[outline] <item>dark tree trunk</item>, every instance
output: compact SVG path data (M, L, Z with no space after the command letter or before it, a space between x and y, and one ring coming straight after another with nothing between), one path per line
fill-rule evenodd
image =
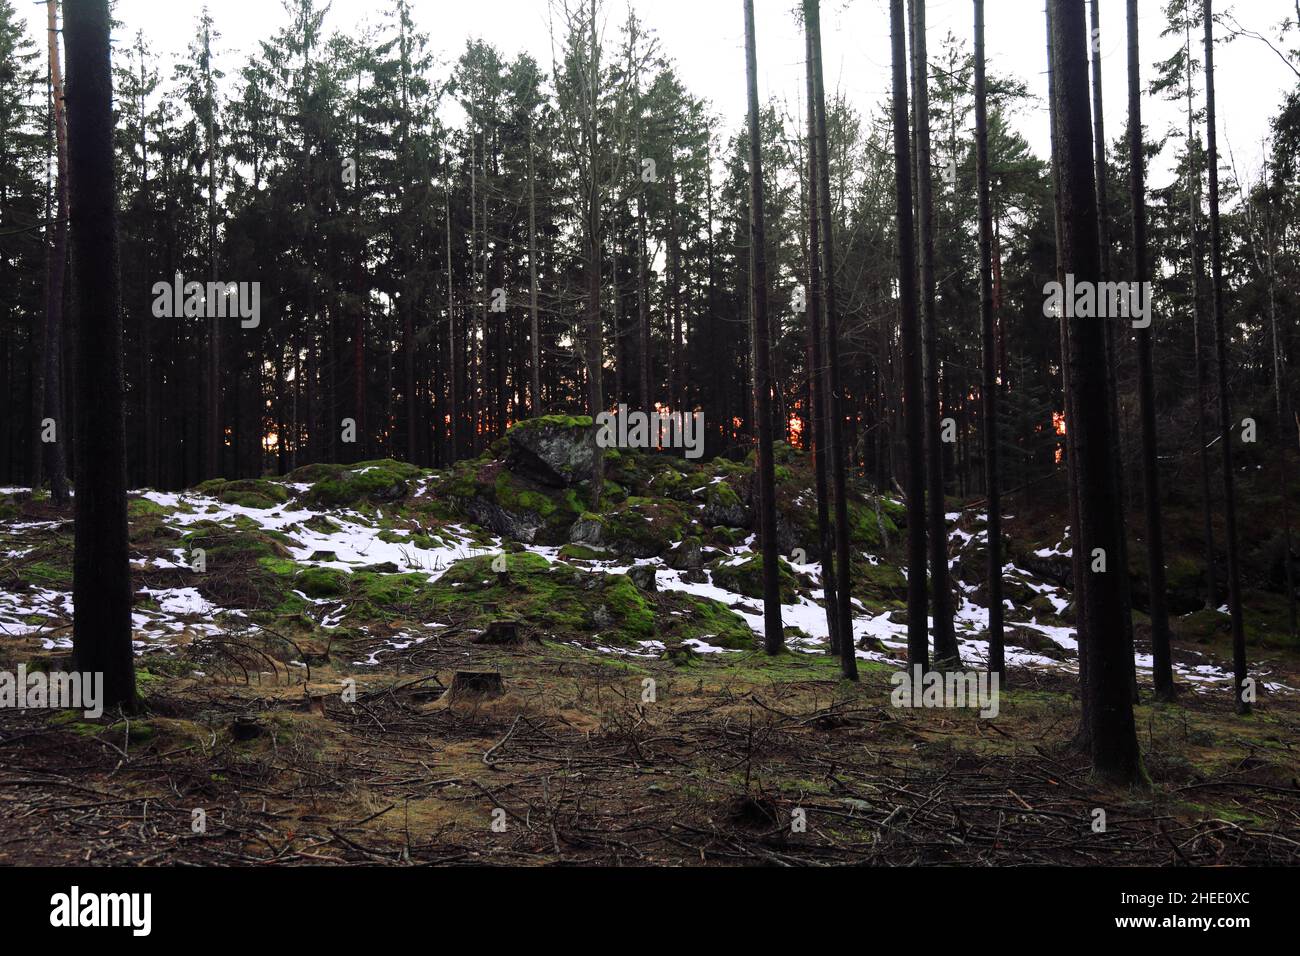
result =
M912 35L912 76L917 194L919 225L920 296L923 338L925 467L931 605L934 622L934 663L953 668L962 666L955 635L949 578L944 480L944 447L941 441L940 361L939 351L934 256L934 206L932 193L931 144L929 121L928 58L925 0L909 0Z
M1211 289L1217 357L1218 390L1223 468L1224 515L1226 540L1229 601L1233 642L1235 706L1239 714L1250 714L1251 706L1243 695L1248 676L1241 600L1233 455L1233 423L1229 388L1226 319L1224 315L1222 245L1220 218L1214 63L1213 1L1206 0L1204 10L1207 152L1211 254Z
M55 441L44 444L44 470L49 482L52 502L61 508L68 502L66 447L72 432L64 415L62 362L63 356L64 298L67 255L68 212L67 145L63 79L60 65L56 0L47 0L48 43L52 120L54 131L56 170L55 190L56 200L52 236L47 252L46 301L43 350L43 382L44 416L55 423Z
M530 288L530 411L533 416L542 415L541 380L541 358L538 290L536 213L534 145L532 135L532 127L530 122L528 144L529 206L529 266Z
M220 381L221 355L221 327L214 301L207 304L212 313L209 323L208 362L205 376L207 387L206 405L207 421L205 429L205 476L210 477L222 476L223 472L222 453L224 442ZM207 232L208 278L213 282L217 281L216 246L217 240L216 201L215 98L209 27L204 14L203 49L206 103L206 157L208 169L208 211Z
M916 244L913 214L911 153L908 130L907 52L903 0L891 0L891 20L893 63L893 131L895 155L896 208L899 266L899 303L903 357L903 393L907 454L908 580L908 664L929 669L929 655L927 627L925 467L922 357L917 312Z
M1062 309L1058 322L1060 342L1063 408L1066 430L1065 451L1069 506L1072 559L1072 602L1075 610L1081 697L1081 721L1075 744L1081 750L1090 752L1092 736L1092 704L1089 689L1088 623L1083 612L1087 582L1083 562L1077 558L1083 551L1079 504L1079 475L1076 448L1077 421L1069 362L1070 347L1066 315ZM1056 96L1057 74L1053 44L1053 6L1050 2L1047 7L1049 114L1051 128L1053 195L1055 216L1056 262L1056 279L1063 284L1066 270L1063 255L1063 218L1060 131Z
M1151 333L1149 327L1137 329L1139 390L1141 401L1144 505L1146 521L1153 675L1156 696L1163 700L1173 699L1174 691L1166 594L1163 531L1160 501ZM1150 282L1148 259L1144 164L1142 145L1140 43L1137 0L1127 0L1128 34L1130 199L1133 213L1134 282Z
M817 139L816 82L814 75L815 57L811 33L806 27L805 32L808 120L807 194L808 248L808 330L810 431L812 443L817 512L818 543L828 635L829 652L833 655L842 653L839 625L833 544L827 471L826 436L828 429L826 410L820 258L818 168L816 146Z
M1117 344L1122 329L1114 316L1103 320L1107 355L1107 398L1114 427L1112 431L1111 470L1116 489L1116 500L1121 502L1119 552L1115 559L1117 565L1127 572L1121 576L1121 591L1124 611L1125 637L1131 647L1134 643L1131 584L1129 576L1127 513L1123 506L1127 499L1123 464L1124 460L1120 429ZM1091 36L1089 46L1091 53L1094 134L1093 138L1098 214L1100 281L1105 282L1112 278L1109 207L1108 172L1103 104L1104 100L1100 55L1099 0L1090 0ZM1135 662L1132 677L1132 691L1136 703L1138 697Z
M983 412L986 497L987 501L987 586L989 617L988 669L1004 676L1005 652L1003 628L1000 481L998 466L998 388L992 267L993 251L992 209L988 147L987 92L985 46L984 0L974 0L975 16L975 108L977 180L980 229L980 290L983 366L981 395Z
M113 147L112 74L110 62L110 16L107 0L65 0L64 34L68 58L68 118L71 239L75 267L76 337L76 521L74 573L74 666L82 671L103 673L104 707L133 711L137 704L131 629L132 590L128 547L121 301L118 275L117 204Z
M847 450L843 427L841 376L839 356L839 322L835 275L834 233L831 207L827 123L820 28L820 0L805 0L804 8L806 27L812 35L814 91L816 117L814 142L811 147L816 157L818 185L817 194L820 237L822 293L821 301L825 322L825 373L823 395L826 417L829 423L826 436L835 506L834 517L836 552L835 564L838 631L841 642L841 672L846 679L857 681L856 648L853 639L850 568L851 549L847 494Z
M449 384L448 389L450 398L448 431L451 464L459 460L462 411L461 406L461 359L460 334L455 310L452 257L452 213L450 183L450 167L448 159L448 184L446 196L446 269L448 328L447 375Z
M753 358L754 412L756 418L758 439L757 472L760 535L763 563L764 620L764 645L768 655L780 654L784 648L779 579L779 554L777 544L771 396L771 362L768 317L768 282L764 206L765 200L761 154L762 143L757 85L756 45L753 0L744 0L745 38L746 47L750 177L750 305Z
M1086 622L1089 660L1087 693L1091 696L1092 762L1095 773L1119 783L1135 783L1144 778L1133 717L1131 690L1131 651L1125 639L1120 579L1126 569L1112 566L1119 552L1121 525L1110 458L1113 424L1107 402L1079 400L1075 404L1077 426L1074 447L1079 478L1079 522L1083 548L1073 554L1087 578L1080 618ZM1049 0L1051 12L1060 177L1062 260L1066 273L1074 275L1076 282L1099 282L1100 251L1088 89L1088 31L1081 0ZM1070 388L1079 398L1106 394L1107 361L1104 330L1095 319L1068 317Z
M637 206L639 227L638 246L638 376L640 401L643 409L647 411L653 408L651 322L649 308L646 204L644 192L638 196Z
M1217 609L1217 592L1207 423L1207 379L1204 338L1202 334L1204 291L1203 260L1200 242L1199 222L1201 193L1200 177L1195 146L1194 126L1191 27L1191 14L1189 10L1185 24L1187 118L1189 245L1193 319L1193 342L1197 415L1197 436L1200 489L1201 493L1206 576L1206 609Z

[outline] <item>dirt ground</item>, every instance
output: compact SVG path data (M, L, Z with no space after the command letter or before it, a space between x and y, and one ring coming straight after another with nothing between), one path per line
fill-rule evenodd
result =
M1071 676L1012 670L996 719L982 719L972 710L894 709L887 665L867 664L859 686L838 681L833 660L805 655L705 655L682 661L622 658L557 643L485 648L451 627L365 671L351 703L343 698L357 648L332 648L310 660L310 675L258 647L187 663L205 669L202 678L159 676L142 658L145 711L130 720L0 710L0 864L211 865L395 864L587 865L870 864L1262 865L1300 863L1300 704L1290 697L1264 699L1250 718L1236 717L1224 696L1184 692L1176 704L1141 704L1136 720L1151 787L1119 791L1095 783L1071 742L1079 720ZM499 671L505 682L501 697L446 694L456 671Z

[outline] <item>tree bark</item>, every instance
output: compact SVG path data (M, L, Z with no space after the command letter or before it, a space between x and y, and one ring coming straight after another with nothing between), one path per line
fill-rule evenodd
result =
M1148 327L1137 329L1139 390L1141 401L1144 503L1146 523L1153 676L1156 696L1164 701L1172 699L1175 692L1172 668L1166 589L1163 529L1160 500L1151 331ZM1144 161L1142 143L1140 44L1137 0L1127 0L1128 34L1130 199L1133 216L1134 281L1140 284L1149 282Z
M1187 62L1187 107L1189 250L1191 262L1193 309L1193 340L1195 380L1197 399L1197 432L1199 475L1201 488L1206 577L1206 609L1217 610L1217 589L1207 426L1207 395L1208 381L1202 332L1203 295L1204 289L1203 262L1199 232L1199 218L1201 195L1201 183L1194 146L1194 121L1190 21L1190 11L1185 26L1185 46Z
M925 467L931 610L933 619L934 662L945 667L960 668L961 662L954 629L951 588L949 581L944 474L943 468L944 448L941 439L940 363L936 309L936 287L934 257L934 211L929 118L929 90L925 0L907 0L911 13L912 45L912 78L917 195L916 199L919 215L920 298L923 342Z
M1079 480L1079 523L1083 547L1072 556L1077 564L1082 563L1086 580L1081 617L1086 623L1092 731L1092 766L1097 774L1116 783L1134 784L1143 778L1132 707L1131 654L1124 635L1121 577L1126 570L1111 566L1119 552L1121 525L1110 459L1114 427L1108 402L1076 401L1077 430L1075 442ZM1049 0L1051 15L1060 176L1062 264L1077 282L1098 282L1100 275L1100 249L1088 88L1087 28L1081 0ZM1094 319L1069 316L1068 321L1070 388L1078 397L1103 395L1107 386L1107 361L1104 328Z
M118 275L117 202L113 148L112 75L110 60L110 16L107 0L65 0L64 34L68 58L69 189L76 311L76 466L74 586L74 666L82 671L103 673L104 707L133 711L137 705L131 625L132 592L128 539L121 301Z
M538 295L535 172L533 130L530 121L528 136L529 216L529 265L530 287L530 352L531 394L530 411L533 416L542 415L540 325Z
M929 670L929 655L927 624L926 561L926 522L922 363L920 335L917 313L916 241L913 214L911 154L908 130L907 54L903 0L891 0L891 21L893 64L893 124L899 277L899 303L903 357L903 393L907 458L908 574L908 665Z
M760 537L763 567L764 614L764 646L769 655L780 654L785 648L780 600L779 559L776 537L775 485L771 396L771 362L768 317L768 281L765 228L764 191L761 149L762 144L757 83L756 45L753 0L744 0L750 171L750 308L753 363L754 407L758 445L756 478L758 490Z
M808 330L810 431L812 444L823 599L828 627L828 650L832 656L842 653L836 584L827 469L826 437L827 431L822 311L822 284L820 260L818 168L816 146L816 81L814 75L815 56L811 33L805 24L807 95L808 154L807 158L808 292L806 305L809 319Z
M1116 317L1103 318L1107 357L1107 398L1114 427L1112 433L1111 468L1117 501L1121 503L1119 514L1120 523L1119 552L1115 560L1119 567L1125 569L1120 582L1124 612L1125 638L1130 647L1134 645L1131 582L1127 571L1129 567L1127 517L1124 503L1128 501L1125 484L1123 446L1121 440L1117 348L1120 330ZM1089 45L1092 68L1093 117L1100 262L1100 282L1110 281L1112 272L1109 208L1108 169L1103 105L1104 101L1100 53L1099 0L1090 0L1091 32ZM1132 676L1132 691L1135 702L1139 699L1135 661Z
M68 159L64 91L58 39L57 0L46 0L51 105L55 144L56 172L55 189L56 199L51 241L47 250L46 301L43 349L43 381L44 417L54 421L56 441L44 444L44 470L49 482L52 502L61 507L68 503L66 446L71 434L69 423L64 420L63 383L63 344L65 280L67 265L68 200L67 163Z
M813 150L816 156L818 184L817 192L820 238L822 293L821 298L824 320L826 374L823 391L828 423L827 452L830 462L834 504L836 597L841 653L841 672L846 679L856 681L858 676L852 624L850 542L847 493L847 450L844 433L839 353L839 321L835 274L834 227L831 209L827 124L820 25L820 0L805 0L804 8L806 27L812 35L814 88L816 118Z
M974 0L975 18L974 88L975 104L977 182L980 230L980 297L983 363L983 376L981 392L984 433L985 475L987 506L987 587L989 616L988 635L988 670L1005 677L1005 650L1003 620L1003 573L1001 527L1000 482L998 459L998 387L993 290L993 233L988 138L984 0Z
M1228 378L1227 336L1223 300L1222 241L1220 219L1214 64L1213 1L1205 0L1204 18L1207 146L1207 162L1209 178L1209 208L1211 248L1211 292L1216 344L1219 404L1223 466L1224 515L1226 540L1229 601L1232 628L1235 706L1239 714L1249 714L1252 708L1243 695L1248 676L1241 600L1233 455L1233 424Z

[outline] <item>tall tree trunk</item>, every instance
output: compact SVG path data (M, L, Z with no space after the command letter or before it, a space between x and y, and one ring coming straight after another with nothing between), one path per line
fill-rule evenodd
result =
M1120 331L1114 316L1103 320L1107 355L1107 397L1112 421L1116 423L1112 431L1111 470L1116 489L1116 500L1121 502L1119 552L1115 559L1118 566L1125 570L1120 583L1124 611L1125 637L1129 645L1134 644L1131 583L1129 575L1127 513L1123 505L1127 500L1123 464L1123 446L1121 440L1117 350ZM1097 197L1100 265L1100 282L1109 281L1112 273L1109 207L1109 182L1103 106L1104 102L1100 52L1099 1L1090 0L1091 32L1089 46L1091 55L1094 135L1093 139ZM1132 676L1132 690L1135 702L1139 699L1135 661Z
M110 59L110 16L107 0L65 0L64 34L68 60L68 170L76 313L76 466L74 588L74 665L79 671L103 673L103 706L133 712L137 704L131 625L132 595L126 497L126 463L121 304L118 274L117 203L113 146L112 75Z
M818 542L825 611L828 629L828 649L833 656L842 653L835 574L827 469L826 436L828 428L825 386L820 256L818 168L816 146L817 136L815 58L811 33L805 25L808 154L807 158L808 292L806 305L809 319L808 329L810 432L812 442L817 514Z
M1228 379L1227 335L1223 301L1222 239L1220 221L1213 31L1213 0L1205 0L1204 14L1207 150L1211 252L1211 290L1216 344L1220 422L1223 463L1223 485L1229 600L1232 628L1235 704L1238 714L1250 714L1251 704L1243 697L1248 676L1241 600L1233 455L1233 424Z
M988 138L984 0L974 0L975 20L975 59L974 66L977 182L980 230L980 297L983 361L983 376L981 392L984 433L985 475L987 506L987 586L989 617L988 671L1005 676L1005 650L1003 624L1003 575L1001 525L1000 480L998 465L998 387L993 290L993 233Z
M52 502L61 508L68 502L66 449L71 430L63 415L63 353L64 295L67 258L68 206L67 162L68 158L63 81L58 42L57 0L46 0L52 120L54 132L56 167L55 191L56 201L51 241L47 250L46 300L43 351L43 379L44 417L55 422L55 441L44 444L44 469L49 481Z
M1268 232L1263 237L1266 250L1268 285L1268 305L1271 333L1275 411L1279 433L1279 479L1283 524L1284 582L1287 590L1288 608L1288 633L1294 638L1297 633L1297 609L1295 580L1292 553L1292 537L1287 446L1292 424L1289 420L1290 398L1283 366L1285 359L1280 343L1277 304L1276 239L1272 230L1270 211Z
M588 167L590 179L586 204L586 220L587 260L586 267L587 295L586 310L588 401L589 414L594 420L604 409L603 380L603 357L604 347L601 293L602 249L602 197L599 130L599 89L600 77L599 44L597 32L597 0L590 0L589 112ZM597 439L599 429L592 429L592 441L594 463L590 502L592 512L599 512L603 490L604 450Z
M532 416L542 415L540 325L538 295L537 248L534 145L532 124L530 120L528 135L529 263L530 289L530 400L529 408Z
M1083 549L1074 553L1074 561L1085 565L1086 582L1081 616L1087 627L1092 730L1092 766L1100 776L1121 783L1136 783L1143 777L1132 708L1131 651L1125 640L1120 579L1126 569L1112 566L1119 552L1121 526L1110 460L1113 424L1108 402L1079 401L1075 405L1077 425L1074 450L1078 458L1080 527ZM1097 283L1100 277L1100 249L1088 88L1087 27L1081 0L1048 0L1051 12L1061 194L1061 257L1066 273L1079 282ZM1068 317L1070 387L1079 397L1103 395L1106 388L1107 364L1104 329L1093 319Z
M899 304L903 358L903 393L907 456L908 576L908 664L929 670L929 651L927 633L925 459L923 419L924 406L921 344L917 313L916 241L913 214L911 152L908 131L907 53L903 0L890 0L893 66L893 129L895 156L896 209L899 265Z
M462 416L461 401L461 350L459 340L459 332L455 309L452 256L452 213L450 180L451 172L449 156L446 160L448 181L446 192L446 265L448 332L448 390L450 395L448 433L450 448L450 461L454 464L460 457L460 425Z
M848 515L847 450L843 428L841 377L839 354L839 320L835 273L834 226L831 203L826 109L820 24L820 0L805 0L804 9L806 27L812 38L815 112L815 136L811 148L815 155L818 182L817 193L822 290L821 303L824 319L824 356L826 368L822 391L826 418L829 423L826 436L834 499L835 559L835 596L837 603L841 672L846 679L857 681L856 645L853 639L850 566L851 541Z
M1199 225L1201 185L1195 147L1191 47L1191 14L1189 10L1185 24L1185 46L1187 65L1187 111L1189 238L1190 269L1192 277L1194 366L1197 401L1197 436L1199 473L1201 489L1206 578L1206 609L1215 610L1218 606L1209 457L1207 419L1208 377L1206 369L1204 340L1202 334L1204 291L1203 260L1200 242Z
M223 421L220 402L221 330L215 301L206 305L212 312L209 322L209 348L206 374L207 392L206 400L208 421L205 430L205 474L210 477L223 475L222 451L224 447ZM205 84L206 132L206 145L208 173L208 211L207 232L208 278L214 283L217 279L216 246L217 239L216 202L215 95L210 38L210 26L205 12L203 27L203 66Z
M764 645L769 656L784 651L779 574L779 554L777 544L771 396L771 363L768 316L768 281L765 226L765 198L761 149L762 143L757 85L756 45L753 0L744 0L750 172L750 311L753 358L754 410L758 434L757 472L760 536L763 568L764 616Z
M1153 677L1156 696L1163 700L1173 699L1174 690L1166 593L1163 529L1160 501L1151 331L1148 327L1137 329L1139 390L1141 399L1144 504L1146 523ZM1133 216L1134 281L1140 284L1149 282L1144 162L1142 143L1140 42L1137 0L1127 0L1128 34L1130 199Z
M638 241L638 327L639 337L638 360L638 375L640 402L644 410L649 411L654 406L651 379L652 374L651 327L648 294L647 228L645 195L643 189L637 200L639 230Z
M1083 544L1079 504L1079 476L1076 437L1078 426L1071 376L1069 335L1065 309L1058 316L1061 358L1062 393L1066 435L1065 447L1072 560L1072 599L1075 612L1080 681L1081 721L1075 744L1080 750L1092 752L1092 700L1089 690L1088 622L1084 613L1087 578L1082 560ZM1053 33L1054 6L1050 1L1047 6L1049 113L1051 131L1053 195L1055 216L1056 262L1056 280L1064 284L1066 270L1064 258L1061 147L1061 126L1057 111L1057 73Z
M925 466L931 604L933 620L934 663L953 668L962 666L954 628L951 589L949 581L944 474L944 448L941 437L940 363L936 309L936 287L934 257L934 212L929 109L928 59L925 0L908 0L911 15L912 79L917 197L919 228L920 295L923 343Z

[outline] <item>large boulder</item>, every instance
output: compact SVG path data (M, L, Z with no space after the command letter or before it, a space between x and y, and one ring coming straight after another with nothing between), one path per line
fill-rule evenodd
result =
M569 529L569 542L596 548L609 548L624 557L647 559L659 557L684 538L690 523L683 510L673 501L638 498L630 498L603 514L583 514Z
M569 487L593 479L595 471L595 453L592 418L584 416L574 417L555 415L517 423L507 434L508 449L506 467L517 475L550 487Z

